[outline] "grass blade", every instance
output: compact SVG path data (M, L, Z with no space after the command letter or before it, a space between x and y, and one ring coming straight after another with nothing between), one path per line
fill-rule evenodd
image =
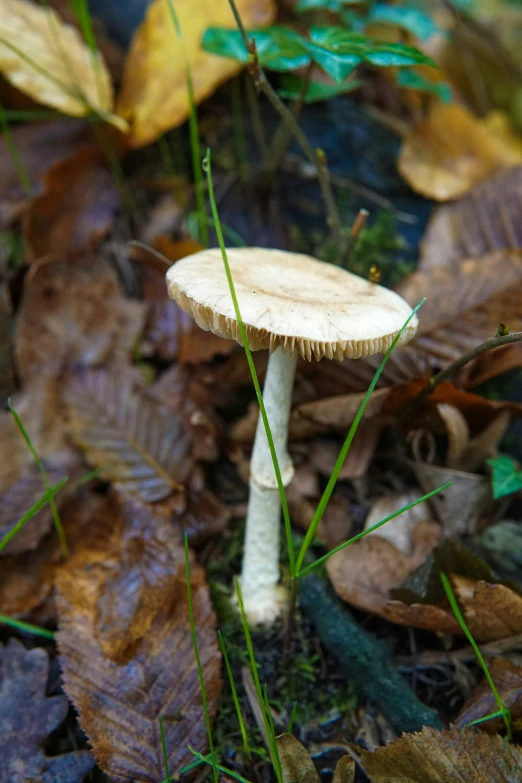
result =
M212 734L212 730L202 666L200 658L194 619L191 586L191 580L188 538L186 533L184 539L185 562L186 582L189 618L193 645L197 666L207 732L210 751L211 763L213 770L213 774L215 783L219 783L219 775L216 763Z
M243 746L246 754L250 759L251 751L248 739L248 734L242 713L231 666L226 647L225 642L220 631L218 631L218 637L228 675L231 688L232 696L243 741Z
M6 547L9 542L24 526L36 513L48 503L50 498L52 498L60 491L67 481L67 477L65 477L54 486L49 488L39 501L33 505L31 509L27 512L22 517L4 537L0 542L0 552Z
M55 636L54 632L48 630L44 628L0 614L0 624L2 624L14 628L23 632L49 639L54 640Z
M27 445L40 472L49 502L54 524L60 543L63 558L69 557L69 551L65 534L56 503L54 499L54 495L48 494L51 487L44 465L33 444L18 414L8 399L8 408L14 419L19 431Z
M0 129L11 158L18 177L25 194L28 199L32 199L34 195L34 190L28 174L17 148L10 130L7 115L1 103L0 104Z
M211 156L210 149L207 149L204 165L207 173L208 188L212 214L229 286L242 343L246 356L253 382L260 411L264 426L275 473L281 501L288 552L290 572L291 577L295 579L295 556L292 538L290 516L280 469L269 422L263 400L262 394L244 325L241 315L230 268L214 194L211 165Z
M487 665L477 644L466 623L459 606L447 575L441 571L440 577L443 587L452 610L461 628L473 649L499 708L498 712L484 718L481 721L501 715L504 721L506 728L506 735L508 739L512 739L512 734L511 711L505 706L488 669ZM468 725L473 725L476 721Z
M435 495L443 491L453 484L453 482L449 482L434 490L414 501L375 524L369 528L356 535L347 541L339 545L327 553L323 556L299 571L298 576L300 577L310 570L323 563L333 555L353 543L366 536L413 507L429 499Z
M160 735L162 751L163 760L165 769L166 779L165 777L166 783L172 783L172 778L169 771L168 758L165 736L164 727L164 716L160 715L158 719L159 721Z
M410 322L424 303L424 298L414 309L397 334L381 362L368 389L351 426L336 462L326 488L321 498L298 554L296 564L296 576L302 575L301 569L307 551L311 544L327 506L341 470L349 450L372 394L377 384L381 374L387 362L405 330Z

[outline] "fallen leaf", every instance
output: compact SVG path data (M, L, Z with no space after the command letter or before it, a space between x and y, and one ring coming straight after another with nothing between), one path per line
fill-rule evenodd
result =
M512 728L517 732L522 726L522 669L505 658L493 658L488 663L488 669L504 706L511 711ZM484 678L479 684L473 694L463 706L454 722L456 726L463 728L467 725L497 711L498 706L488 681ZM495 734L501 733L504 725L502 718L485 721L481 726L481 730Z
M468 783L513 783L522 777L522 749L498 736L493 737L480 733L453 728L444 732L426 727L422 732L404 735L393 743L371 752L358 747L357 753L364 771L374 783L440 783L448 781L460 781ZM341 783L353 783L353 775L348 775Z
M76 445L83 449L90 464L101 469L103 479L113 481L124 494L139 497L145 502L154 502L180 492L193 467L192 450L192 439L179 416L150 397L145 396L137 385L130 384L118 374L100 370L73 377L68 384L67 397L69 412L69 427Z
M442 201L460 197L476 184L505 168L522 163L522 143L506 125L478 119L463 106L439 102L433 104L427 118L411 132L404 142L398 160L399 171L413 189L427 197Z
M235 22L228 0L216 0L211 4L198 0L178 0L174 6L181 30L182 40L178 37L169 4L173 0L153 0L148 8L143 22L134 34L125 65L122 88L117 104L117 114L129 121L131 127L130 144L135 147L144 146L154 141L164 132L184 122L189 114L189 99L186 79L185 52L192 79L196 104L205 99L222 83L243 68L237 61L208 54L201 49L200 41L206 29L213 26L235 28ZM271 23L276 15L273 0L240 0L237 4L239 13L246 28L262 27Z
M27 0L3 0L2 15L0 19L0 70L11 84L37 101L72 116L86 116L93 111L125 132L127 125L121 118L112 114L113 100L111 80L102 57L98 50L92 52L77 30L70 25L64 24L53 9L39 6Z
M49 783L81 783L87 774L94 766L94 759L90 751L74 751L63 755L51 757L46 756L42 748L48 737L63 721L68 714L69 705L66 696L47 697L46 692L49 667L49 659L44 649L38 647L28 651L16 639L12 639L4 646L0 647L0 724L2 728L2 741L0 749L0 783L27 783L31 780L39 780Z
M332 555L327 562L327 571L335 591L341 598L357 608L376 614L383 615L390 599L390 590L403 584L406 578L422 564L440 539L441 532L438 524L425 518L425 521L416 524L411 533L411 555L406 555L386 539L376 534L370 535Z
M65 260L50 258L41 260L30 271L25 280L22 302L19 312L14 349L18 373L25 382L34 377L56 376L67 368L96 365L103 362L128 363L133 343L142 326L144 311L141 303L123 297L116 274L106 263L95 255Z
M415 529L418 524L430 519L432 515L429 504L426 502L415 505L367 536L375 536L389 541L397 549L409 558L412 554L415 537ZM363 529L367 530L382 520L422 497L421 493L417 491L408 492L386 495L376 500L372 505L367 515Z
M57 581L60 630L57 636L65 690L78 711L80 724L88 737L99 765L116 783L156 783L165 777L158 718L163 715L167 756L171 773L177 775L181 766L193 758L188 746L204 750L207 738L189 622L183 549L171 525L132 505L127 505L111 530L91 541L74 555L61 570ZM195 621L211 719L215 715L221 688L219 647L216 640L215 622L203 570L192 562L191 583Z
M281 763L283 783L320 783L320 779L315 766L307 751L301 743L294 737L290 734L282 734L276 738L276 744L279 757Z
M102 164L99 151L92 147L83 147L68 158L56 163L48 169L44 177L42 193L33 200L28 211L24 217L23 232L32 259L51 254L67 255L94 250L109 231L120 202L119 195L112 176Z

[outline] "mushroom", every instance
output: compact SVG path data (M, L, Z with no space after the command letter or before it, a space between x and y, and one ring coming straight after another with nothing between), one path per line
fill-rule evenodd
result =
M386 352L411 313L411 308L399 295L342 269L302 254L257 248L240 248L226 251L250 350L270 350L263 395L263 399L271 429L284 487L291 482L294 470L287 448L288 426L294 378L298 354L306 360L358 358ZM240 581L246 613L250 623L271 623L282 611L286 602L286 592L279 584L280 498L263 422L259 416L250 466L250 485L243 560ZM225 338L241 341L234 307L220 250L211 248L179 260L167 271L168 293L201 327ZM401 336L401 342L408 342L416 332L417 321L414 317Z

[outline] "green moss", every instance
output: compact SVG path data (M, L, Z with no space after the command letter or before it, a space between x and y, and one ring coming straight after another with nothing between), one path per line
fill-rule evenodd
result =
M404 261L397 257L397 252L404 249L404 242L398 234L396 229L395 220L391 213L381 210L373 224L362 229L347 266L348 270L365 278L369 278L370 268L374 265L378 266L381 272L381 282L390 287L395 285L412 270L412 266Z

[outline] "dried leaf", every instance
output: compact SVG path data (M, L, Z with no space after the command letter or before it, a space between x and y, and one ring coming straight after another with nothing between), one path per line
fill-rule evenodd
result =
M11 84L37 101L72 116L87 116L92 110L124 131L127 126L125 122L111 113L113 101L111 80L102 57L98 51L92 52L76 29L63 23L53 9L42 7L26 0L3 0L2 14L0 20L0 70Z
M56 376L68 368L95 365L102 362L127 363L136 335L140 331L143 317L143 307L141 303L127 299L122 296L116 275L109 266L95 255L66 261L49 258L37 264L26 277L15 339L15 356L18 372L24 381L41 376Z
M390 590L401 585L407 577L421 565L440 539L440 526L436 523L428 520L416 524L411 533L411 555L406 555L387 540L376 534L368 536L331 556L327 562L327 570L333 586L338 595L352 605L360 609L377 614L383 614L390 597Z
M42 193L34 199L24 218L23 231L31 256L35 258L50 254L65 255L94 250L108 232L120 203L119 195L111 174L101 163L99 151L92 147L83 147L70 157L51 166L45 174Z
M238 72L242 67L237 61L208 54L201 49L201 39L206 29L213 26L235 28L235 21L227 0L216 0L210 4L201 0L178 0L174 6L182 33L183 42L177 35L169 4L173 0L154 0L148 7L144 21L134 34L125 65L122 89L117 106L117 112L131 124L131 145L141 147L157 139L163 132L184 122L189 115L189 101L184 54L184 48L193 82L195 99L198 104L211 94L218 85ZM236 4L246 29L268 25L274 20L275 10L272 0L241 0Z
M461 196L477 183L493 175L501 169L520 164L522 160L522 143L509 127L495 118L478 119L463 106L438 102L432 104L429 116L411 132L403 144L398 161L399 171L413 189L425 196L442 202Z
M320 779L314 764L307 751L301 743L294 737L290 734L282 734L276 738L277 749L281 763L283 783L319 783Z
M408 557L412 556L415 537L415 529L418 524L431 519L432 515L429 503L425 502L414 506L369 535L388 540L398 550ZM387 495L380 498L373 503L364 522L364 530L367 530L380 521L421 498L422 494L417 491L410 491L399 494Z
M27 650L16 639L11 639L6 646L0 647L0 724L2 728L2 742L0 748L0 783L25 783L35 780L51 783L81 783L94 765L94 759L90 751L76 751L59 756L47 757L41 749L48 737L63 721L67 715L69 706L65 696L46 697L49 663L47 653L41 648Z
M511 719L514 730L518 731L522 726L522 668L502 658L494 658L487 664L491 676L505 707L511 711ZM497 711L498 707L490 686L485 677L479 684L471 697L464 705L455 721L455 725L462 728L471 723ZM503 727L503 719L494 719L485 722L480 728L486 732L496 734L501 732Z
M479 733L455 729L440 731L425 727L421 733L405 734L398 740L373 752L357 748L357 752L364 770L373 783L445 783L452 781L471 783L513 783L522 777L522 749L498 736L492 737Z
M165 778L158 720L163 715L169 769L174 776L192 757L188 745L203 749L207 741L196 666L189 625L183 550L170 524L160 518L153 518L145 507L127 505L113 528L89 543L72 557L62 569L57 580L60 627L58 638L65 689L79 713L80 724L88 737L99 765L117 783L155 783ZM221 687L219 654L215 630L215 621L202 569L192 563L191 586L198 639L211 717L216 711Z
M156 502L182 490L181 486L192 470L192 440L180 418L117 374L104 371L92 371L71 379L68 386L69 424L75 443L84 450L90 464L103 469L102 474L105 479L115 482L125 495L140 497L143 502Z
M454 267L457 262L470 258L479 258L496 251L522 249L522 232L519 220L522 196L522 166L517 166L501 172L494 177L477 185L461 199L439 207L433 214L422 241L419 269L424 272L440 265Z

